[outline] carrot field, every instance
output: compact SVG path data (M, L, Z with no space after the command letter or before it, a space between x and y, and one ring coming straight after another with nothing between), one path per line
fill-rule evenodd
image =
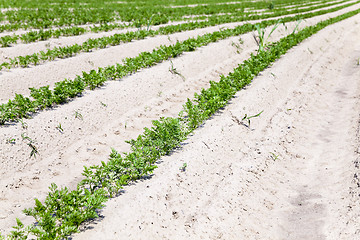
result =
M360 225L359 189L360 55L360 1L348 0L263 0L171 0L124 0L120 1L106 0L28 0L24 1L0 0L0 161L0 239L262 239L359 239Z

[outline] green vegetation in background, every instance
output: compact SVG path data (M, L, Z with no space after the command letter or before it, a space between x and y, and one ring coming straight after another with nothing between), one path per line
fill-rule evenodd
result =
M153 26L174 21L181 20L184 16L205 14L210 15L222 13L233 13L242 12L246 8L255 10L258 9L268 9L269 1L241 1L236 4L217 4L203 5L192 7L171 8L164 5L160 5L148 1L124 5L112 2L103 1L91 2L85 5L79 1L75 1L59 4L55 2L51 2L35 5L40 1L17 1L21 3L16 10L9 10L5 11L0 14L0 20L4 20L10 23L0 25L0 31L8 31L20 29L30 29L28 28L43 29L53 27L59 27L83 24L107 24L118 20L129 23L132 26L138 27L147 25L150 18ZM309 1L294 1L284 0L282 1L273 1L275 11L279 8L291 5L296 5L311 2ZM31 7L25 5L30 3L34 5Z
M126 33L119 34L115 34L111 36L94 39L90 38L81 45L77 44L64 47L57 47L29 55L23 56L18 56L10 59L0 64L0 70L4 68L24 67L28 67L30 64L37 65L43 62L51 61L57 58L66 58L71 57L81 52L88 52L97 49L106 48L106 47L118 45L125 42L129 42L133 40L138 40L143 39L146 37L152 37L158 35L172 34L172 33L185 31L212 26L222 23L222 21L227 22L238 20L245 20L242 18L224 18L220 19L212 18L208 21L195 22L161 27L157 31L151 30L146 30L130 31ZM358 3L360 1L324 10L320 10L315 12L307 13L293 17L287 17L283 18L283 23L304 18L308 18L319 15L336 11ZM258 14L250 17L252 19L262 18ZM0 41L4 38L0 38ZM265 16L266 18L270 16ZM269 17L275 16L273 15Z
M121 29L135 26L140 28L147 24L147 31L151 25L157 24L156 20L157 14L151 16L148 20L144 18L144 21L125 24L118 23L104 22L98 26L86 27L72 26L63 28L34 30L20 35L13 34L0 37L0 43L1 47L8 47L12 44L16 44L20 40L25 43L29 43L37 41L43 41L52 38L58 38L61 36L75 36L90 32L110 31L116 29ZM285 15L302 13L314 10L341 4L349 0L344 0L340 2L332 2L314 6L308 5L308 7L299 9L297 8L286 9L282 8L277 8L270 13L256 14L252 14L251 12L237 11L236 8L230 8L234 11L230 15L222 16L219 15L215 16L214 15L207 17L193 17L191 22L178 25L174 25L186 29L186 25L190 26L195 25L201 27L212 26L217 24L233 22L263 19L281 16ZM355 3L350 3L343 6L339 6L336 8L342 8L358 3L354 2ZM17 24L10 24L9 27L17 27ZM205 20L201 22L193 22L193 20ZM7 28L8 25L2 25L3 30ZM171 28L171 26L161 28L166 32L164 28ZM179 16L183 18L183 15Z

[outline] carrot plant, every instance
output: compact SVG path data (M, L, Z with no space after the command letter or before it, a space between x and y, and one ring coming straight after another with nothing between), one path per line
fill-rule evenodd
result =
M36 225L31 225L28 232L40 239L62 239L74 232L76 232L80 224L87 219L98 217L98 214L96 210L104 206L103 204L107 199L105 195L105 191L101 188L91 192L89 190L79 187L75 190L71 191L67 188L58 189L57 185L53 183L49 188L50 191L44 203L42 203L37 199L35 199L35 207L23 210L26 215L34 217L36 221Z

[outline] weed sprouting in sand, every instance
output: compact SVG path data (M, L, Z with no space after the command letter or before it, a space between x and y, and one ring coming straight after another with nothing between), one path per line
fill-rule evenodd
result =
M270 156L272 160L276 161L279 157L279 155L274 154L276 153L270 152Z
M62 132L64 131L61 125L61 123L59 123L56 127L56 128L60 133L64 133Z
M269 38L272 34L278 27L281 23L280 19L273 27L267 37L265 35L265 29L259 26L261 25L257 24L255 26L257 30L258 34L258 36L257 37L254 32L253 37L256 42L258 46L259 47L258 52L262 52L265 51L269 44L268 45L268 40Z
M170 65L169 72L171 72L173 74L179 75L185 82L185 77L175 68L172 61L170 59L170 61L171 67Z
M74 115L76 120L77 119L83 120L83 116L82 115L79 111L75 111Z
M292 33L290 34L295 34L295 33L299 28L299 26L302 21L302 19L299 19L299 21L298 19L295 27Z
M31 150L30 154L30 158L33 157L37 158L36 157L36 155L40 154L39 153L36 146L35 145L35 141L33 140L29 137L24 134L26 133L22 133L21 136L23 140L27 142L26 144L30 147Z
M21 122L21 126L23 129L27 129L28 127L27 123L25 122L21 119L19 119L20 124Z
M11 138L11 137L7 139L6 138L6 143L9 144L15 144L16 143L16 139L15 138Z
M187 167L187 163L184 163L179 169L180 171L185 172Z
M250 123L251 123L250 119L253 118L258 117L264 112L263 111L259 112L259 113L255 115L249 116L246 114L245 115L242 119L242 122L246 121L245 122L248 124L243 124L246 126L250 128Z

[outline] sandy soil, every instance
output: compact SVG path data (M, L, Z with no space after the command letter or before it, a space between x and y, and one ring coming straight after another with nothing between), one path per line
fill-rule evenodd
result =
M251 86L238 94L224 110L194 133L182 148L162 160L151 179L127 187L123 195L110 201L102 213L103 217L100 221L87 225L88 230L75 236L74 239L281 239L357 239L360 230L357 180L353 175L359 172L357 167L359 138L359 85L360 69L356 62L360 55L360 46L358 40L360 36L359 16L329 27L294 49L255 79ZM245 113L256 114L262 110L263 114L252 122L250 129L238 122ZM185 173L178 170L184 163L188 163Z
M126 187L125 194L108 202L100 221L82 227L93 228L75 236L75 239L95 238L100 239L216 239L356 239L354 234L359 228L356 201L358 194L355 177L358 146L359 88L356 81L360 74L356 60L360 58L360 16L350 19L327 28L291 51L257 78L248 89L239 93L227 107L195 133L180 149L162 160L151 179ZM54 182L61 186L74 186L81 178L82 165L88 166L106 159L111 147L125 152L130 148L123 141L136 137L154 119L164 116L175 116L187 98L208 85L209 80L218 80L220 74L227 74L257 49L251 33L241 36L243 43L238 50L233 43L239 43L239 37L230 38L207 46L173 60L173 64L185 79L169 73L170 61L109 84L98 90L90 92L68 104L41 113L26 121L27 130L16 124L0 128L0 133L3 137L0 143L1 181L0 231L8 231L18 216L26 223L32 221L20 214L22 209L33 206L33 197L44 199L49 185ZM169 42L167 35L90 53L26 69L15 69L1 75L2 84L8 84L1 93L12 95L12 86L27 92L26 79L42 86L97 67L112 64L124 58ZM30 151L20 134L25 134L35 140L40 154L35 158L29 158ZM171 35L170 41L179 40L214 30L216 28ZM239 123L244 114L255 114L264 110L259 119L253 119L250 129ZM304 24L312 24L341 12L307 20ZM270 40L277 40L287 32L280 27ZM16 138L16 144L5 144L8 138ZM184 173L178 169L184 163L189 165ZM74 118L75 111L81 113L84 120ZM65 132L61 133L55 127L60 123ZM8 76L15 82L3 81ZM272 153L279 156L275 161Z

